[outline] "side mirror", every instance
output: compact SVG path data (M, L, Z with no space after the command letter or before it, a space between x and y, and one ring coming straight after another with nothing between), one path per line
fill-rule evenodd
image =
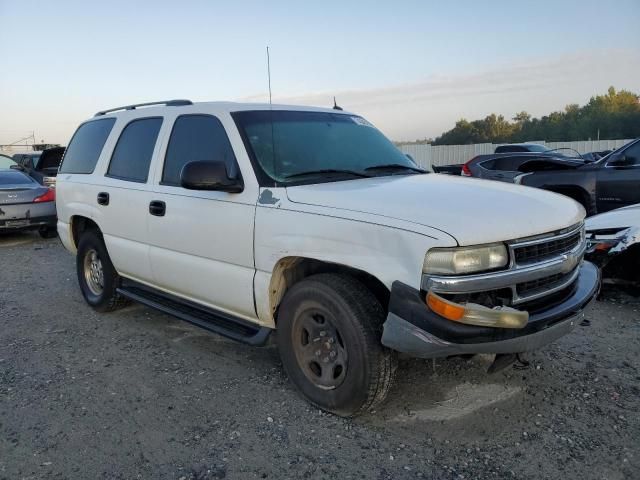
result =
M230 177L227 171L226 164L220 161L193 161L184 165L180 173L181 186L186 189L195 190L220 191L231 193L239 193L243 191L244 187L242 180L237 178Z
M13 164L15 165L10 165L10 167L8 168L21 171L25 171L24 167L18 164Z

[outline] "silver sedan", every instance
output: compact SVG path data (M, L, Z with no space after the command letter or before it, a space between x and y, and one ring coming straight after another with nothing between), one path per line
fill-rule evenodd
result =
M0 233L24 230L38 230L41 236L45 238L51 238L56 236L56 223L55 190L41 185L33 179L20 171L9 168L3 164L0 168Z

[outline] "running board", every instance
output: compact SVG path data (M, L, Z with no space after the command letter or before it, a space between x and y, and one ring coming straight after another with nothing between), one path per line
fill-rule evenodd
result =
M257 346L265 344L272 329L254 324L228 314L204 307L137 283L125 279L125 284L116 290L119 294L132 300L138 302L167 314L171 315L204 329L242 343Z

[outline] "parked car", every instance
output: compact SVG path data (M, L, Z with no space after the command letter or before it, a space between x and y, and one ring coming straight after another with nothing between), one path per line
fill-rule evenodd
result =
M587 258L602 269L604 278L617 282L640 284L640 223L640 203L591 217L586 222L586 231L588 246L586 254Z
M34 152L14 154L13 158L20 167L30 176L43 186L55 186L58 168L66 147L54 147L38 152Z
M462 175L508 182L541 188L563 194L579 202L586 209L588 216L640 202L640 139L636 139L597 161L590 161L582 157L570 157L558 156L552 153L536 154L523 153L513 154L493 154L476 156L462 167Z
M55 190L41 185L24 173L4 166L11 164L3 158L0 158L0 233L37 229L43 238L56 237L56 221Z
M461 175L471 177L514 183L514 179L523 173L518 169L524 164L532 161L539 160L545 161L550 160L561 162L569 161L574 162L579 160L574 159L570 159L564 156L552 153L496 153L490 154L477 155L461 166Z
M263 345L275 329L282 363L293 384L313 405L347 417L376 408L391 387L398 351L423 358L482 353L497 353L497 361L544 346L574 329L599 287L598 268L582 259L586 245L583 208L567 198L540 190L450 176L425 174L364 118L352 113L321 108L230 103L197 103L181 100L103 110L79 126L67 149L57 180L58 231L65 247L75 255L80 289L87 303L98 311L110 311L132 299L233 339L253 345Z
M514 183L541 188L566 195L581 203L589 215L606 212L618 208L640 203L640 138L632 141L596 162L586 162L580 159L565 160L551 159L538 159L521 164L518 169L522 173L514 178Z

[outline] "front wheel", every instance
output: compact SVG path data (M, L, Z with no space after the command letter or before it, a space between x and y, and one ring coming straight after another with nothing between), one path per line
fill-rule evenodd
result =
M96 310L101 312L112 311L128 303L126 299L115 291L120 284L120 278L112 264L102 238L98 232L92 230L83 233L78 244L76 260L77 274L81 290L86 302Z
M397 363L395 353L381 345L380 341L385 314L378 300L361 282L350 276L334 274L317 274L296 284L286 293L279 310L277 328L278 347L285 370L293 384L305 398L321 409L343 416L354 416L372 410L384 400L391 386Z

